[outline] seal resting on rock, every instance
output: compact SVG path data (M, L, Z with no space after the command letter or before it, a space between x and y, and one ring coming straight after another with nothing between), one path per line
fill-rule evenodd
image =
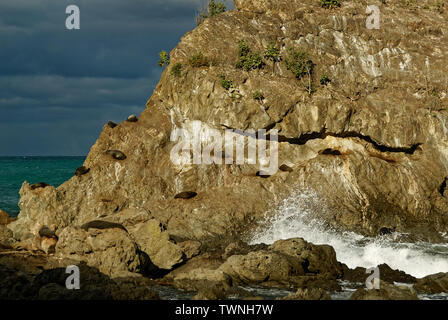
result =
M55 231L51 230L48 226L42 226L40 230L39 231L39 236L41 237L52 238L57 239L57 235L56 237Z
M48 186L49 186L49 184L42 182L37 183L33 184L30 186L31 190L34 190L38 188L44 188Z
M269 178L271 176L269 175L263 174L263 173L262 171L258 171L256 174L257 177L265 178Z
M105 221L99 220L96 220L89 222L82 225L81 228L82 229L86 231L87 231L91 228L103 230L105 229L109 229L116 228L121 229L127 232L128 232L126 228L123 225L116 223Z
M110 121L106 124L111 128L114 128L118 125L112 121Z
M134 115L130 115L127 119L128 122L137 122L138 120L138 118Z
M81 176L89 172L90 170L90 168L87 168L83 166L79 167L78 167L75 172L75 175L79 177L80 176Z
M119 160L124 160L126 159L126 155L122 152L118 150L108 150L107 149L106 154L111 155L114 159Z
M174 196L176 197L173 198L178 199L190 199L197 196L197 193L195 192L188 191L186 192L182 192Z
M293 169L287 165L286 164L282 164L279 168L281 171L286 172L293 172Z

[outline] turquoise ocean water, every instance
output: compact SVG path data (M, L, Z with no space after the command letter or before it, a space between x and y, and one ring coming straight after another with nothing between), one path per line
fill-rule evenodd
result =
M85 157L0 157L0 209L5 211L14 216L18 215L19 209L18 205L19 197L19 191L24 181L31 183L44 182L56 187L71 178L74 175L75 169L83 164Z

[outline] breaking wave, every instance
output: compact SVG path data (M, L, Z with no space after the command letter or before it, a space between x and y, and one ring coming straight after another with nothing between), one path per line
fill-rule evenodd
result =
M270 244L278 240L299 237L315 244L328 244L335 248L338 260L351 268L360 267L371 268L386 262L391 268L401 270L418 278L441 272L448 272L448 243L440 245L425 243L401 243L396 241L396 235L381 236L376 238L370 238L351 232L342 233L331 229L325 222L316 218L314 213L324 212L328 210L313 190L301 190L290 196L276 209L274 214L266 220L262 227L258 228L250 240L251 244L263 243Z

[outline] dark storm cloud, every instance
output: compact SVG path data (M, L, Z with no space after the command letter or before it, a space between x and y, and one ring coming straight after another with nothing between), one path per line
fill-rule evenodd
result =
M139 114L158 81L161 71L157 64L158 52L163 49L169 51L179 42L182 35L195 27L194 17L198 9L205 4L204 0L7 0L1 0L0 6L0 155L85 155L96 139L104 123L110 120L120 122L130 114ZM67 30L65 26L65 8L72 4L79 6L81 13L81 30Z

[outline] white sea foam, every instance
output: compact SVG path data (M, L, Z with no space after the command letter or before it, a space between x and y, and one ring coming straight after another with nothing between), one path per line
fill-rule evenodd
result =
M348 232L342 233L334 231L312 213L322 213L329 210L313 190L301 190L290 196L276 209L274 214L255 233L250 241L251 244L264 243L270 244L278 240L300 237L315 244L328 244L334 247L338 261L345 263L352 269L358 266L369 268L386 262L392 269L400 269L418 278L440 272L448 272L448 245L435 245L427 243L399 243L395 241L393 236L383 236L376 238L366 238L358 234Z

